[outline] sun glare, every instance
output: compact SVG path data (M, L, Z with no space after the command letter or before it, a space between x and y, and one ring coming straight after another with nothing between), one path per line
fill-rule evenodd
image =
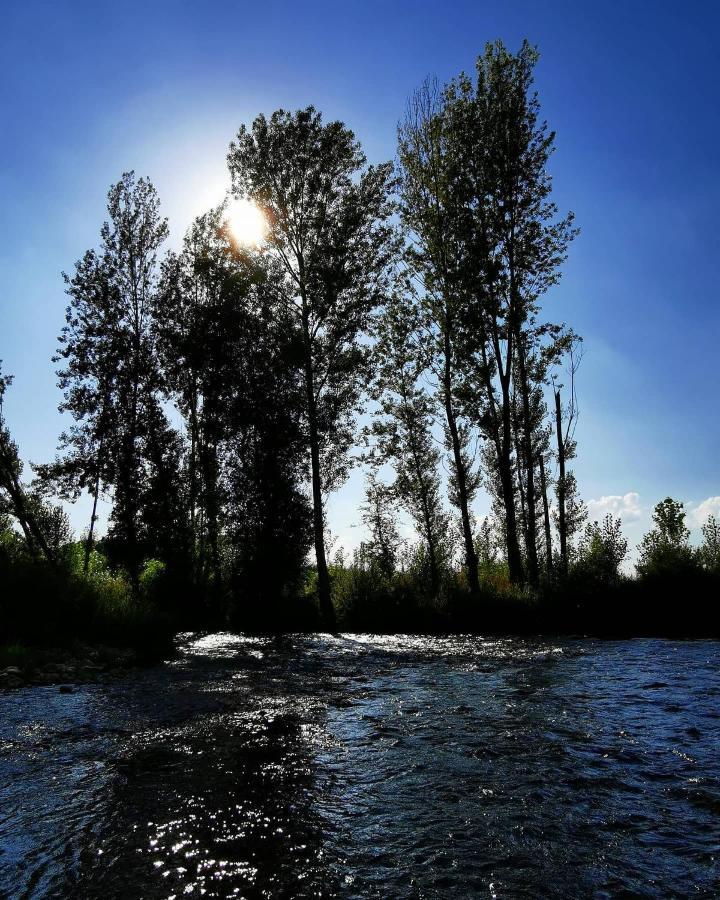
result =
M226 218L227 224L233 237L238 244L250 247L258 247L264 240L267 233L267 221L262 211L251 201L247 199L233 200L228 208Z

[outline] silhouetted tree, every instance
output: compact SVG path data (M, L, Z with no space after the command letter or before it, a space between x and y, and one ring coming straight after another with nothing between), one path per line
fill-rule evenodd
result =
M431 366L437 380L440 405L444 412L446 439L451 456L451 497L460 514L466 570L471 593L476 599L479 595L478 571L470 506L479 484L469 451L471 436L468 423L463 417L462 392L466 360L463 355L465 332L469 324L468 298L457 230L460 203L464 202L454 189L453 172L448 146L451 139L441 93L433 82L428 82L411 98L404 122L400 125L398 153L401 165L401 216L411 240L407 255L408 268L422 286L421 300L422 310L432 342Z
M359 557L373 562L384 577L389 579L394 575L402 543L393 511L394 490L380 482L371 474L367 481L365 501L361 509L363 521L369 532L369 539L361 544Z
M246 392L242 367L244 355L253 342L256 323L252 308L252 287L263 275L259 264L234 245L223 221L224 209L220 207L196 219L185 236L181 253L169 254L163 266L161 285L154 308L158 350L167 388L185 420L189 437L186 462L186 490L192 549L191 553L195 579L199 582L207 581L213 592L219 590L221 579L221 520L223 503L221 454L223 445L242 424L230 419L230 410L240 392Z
M4 515L11 513L22 529L29 552L33 555L42 555L50 562L54 562L56 557L56 548L48 538L39 515L42 510L37 499L29 495L21 481L22 467L17 446L12 439L5 421L3 408L5 394L12 381L12 376L3 376L0 362L0 501L5 501L0 511Z
M539 119L539 102L531 87L537 53L526 41L516 55L510 53L497 41L478 60L476 82L463 74L440 93L428 86L415 96L400 135L400 155L405 171L403 199L406 222L419 246L411 258L431 298L428 304L439 335L445 335L437 356L445 361L444 392L450 430L458 417L460 391L453 384L453 368L472 382L465 388L472 398L469 410L493 448L490 463L504 508L508 563L512 581L521 580L522 569L517 532L516 486L521 496L528 580L538 583L537 525L539 493L536 486L537 457L534 396L538 382L531 369L548 328L537 324L540 297L558 280L569 242L573 237L572 215L558 221L547 165L555 137ZM470 544L470 517L462 482L467 473L460 440L452 440L466 546ZM472 588L472 554L468 553L468 569Z
M434 405L422 383L428 362L418 310L408 293L393 298L384 311L379 325L373 359L374 376L372 394L378 405L374 421L366 432L373 440L371 459L376 464L391 463L395 471L394 494L409 513L426 546L431 589L435 596L439 592L441 571L448 561L447 535L448 519L442 505L439 471L440 453L432 432L435 416Z
M700 561L704 569L708 572L715 575L720 575L720 524L714 516L710 515L707 520L702 526L702 542L698 552Z
M314 533L320 607L328 628L335 628L325 549L323 497L344 479L354 430L354 417L365 378L367 349L361 339L368 326L370 315L386 296L387 272L394 250L393 231L388 221L391 211L391 164L366 167L366 160L352 132L339 122L323 124L320 113L310 107L292 114L279 109L268 119L259 115L250 128L242 127L230 149L228 161L236 196L251 198L264 212L270 224L266 247L283 269L282 294L288 309L296 316L302 339L302 368L305 384L305 412L312 487Z
M143 494L156 474L169 487L162 467L145 465L158 428L167 436L160 399L160 380L152 326L152 313L157 275L157 253L167 234L167 224L159 215L159 202L152 183L129 172L108 193L109 221L102 226L100 251L89 251L76 265L74 276L66 278L70 300L57 358L65 363L58 376L65 395L60 410L70 412L76 423L61 439L61 450L65 451L51 475L59 476L66 492L88 489L93 492L93 510L85 560L91 548L98 493L103 485L112 486L111 541L118 559L127 566L135 594L139 589L138 578L142 560L142 544L156 523L142 522Z
M608 514L601 524L596 521L587 524L580 540L575 565L576 575L580 576L585 584L601 587L613 586L620 579L620 568L627 555L629 545L622 535L622 524L620 519Z
M683 503L668 497L656 505L652 517L654 528L644 536L640 545L636 569L642 577L680 576L696 569L697 565L695 552L689 543L690 532L685 523L685 515Z
M560 545L560 564L562 571L566 573L568 568L570 540L584 521L583 507L577 496L577 487L575 477L567 467L568 462L576 456L576 442L574 436L579 414L576 391L575 378L582 356L580 345L574 334L570 333L568 337L567 351L569 359L567 372L569 379L569 398L567 404L563 407L561 396L562 385L553 380L554 414L558 476L556 483L557 508L555 513Z

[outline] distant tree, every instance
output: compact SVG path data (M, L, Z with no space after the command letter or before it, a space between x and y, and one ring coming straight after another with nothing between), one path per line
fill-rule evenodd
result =
M45 557L49 562L54 562L56 558L55 549L44 530L40 515L39 504L27 492L21 480L22 466L17 447L11 436L5 421L3 407L5 394L12 381L12 376L3 376L0 362L0 514L6 522L8 515L12 515L21 527L28 550L32 555Z
M371 459L376 464L391 463L395 469L394 494L410 515L426 546L431 590L436 596L439 590L441 571L448 562L449 552L447 544L448 518L442 504L439 468L441 455L432 431L435 418L434 403L422 384L427 362L418 310L407 293L389 301L380 320L373 355L374 376L371 393L378 405L374 419L367 432L372 441Z
M502 552L504 548L504 542L501 528L498 527L498 520L495 512L491 516L483 517L477 530L476 544L480 571L484 577L492 576L497 573L506 573L507 567Z
M680 575L694 570L697 565L695 553L689 543L690 532L685 523L684 504L669 497L656 505L652 517L654 528L644 536L640 546L637 570L642 577L654 577Z
M574 568L584 581L603 586L612 585L620 579L620 568L627 555L629 545L622 535L622 524L620 519L608 514L601 524L596 521L587 524L580 540Z
M582 357L578 339L571 333L569 337L568 352L569 400L563 408L561 397L562 385L553 380L553 389L555 412L556 455L558 463L558 477L556 483L556 495L557 501L556 518L560 547L560 564L562 571L566 573L568 568L571 539L581 525L585 517L582 505L578 499L575 477L567 467L569 461L575 457L576 451L575 431L579 414L575 383L576 373Z
M361 509L363 521L369 532L369 539L362 543L358 556L363 559L369 560L374 564L385 578L391 578L395 573L399 556L402 548L402 543L393 510L393 490L377 480L371 475L367 481L365 501Z
M564 481L565 535L566 533L566 551L568 559L572 558L574 546L573 542L580 532L587 519L588 512L587 507L580 495L574 471L566 470ZM559 516L556 509L555 522L559 528Z
M702 527L702 543L699 550L699 558L702 565L706 571L716 575L720 575L720 524L714 516L710 515L705 523Z
M280 109L268 119L259 115L250 128L242 127L230 149L228 160L235 196L251 198L264 212L270 224L266 247L283 271L282 296L287 307L297 318L302 340L302 365L306 394L305 412L312 487L314 535L320 608L328 628L335 628L326 556L323 497L344 479L354 432L354 418L366 376L367 348L362 339L372 314L386 296L388 267L396 246L390 221L391 164L366 167L366 160L352 132L339 122L323 123L320 113L310 107L292 114Z

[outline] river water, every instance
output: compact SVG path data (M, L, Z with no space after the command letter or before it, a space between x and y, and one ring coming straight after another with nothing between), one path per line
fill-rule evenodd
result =
M104 684L79 686L69 695L53 687L33 687L0 695L0 896L85 898L282 897L462 898L467 897L720 897L720 644L711 642L544 640L352 635L269 638L216 634L180 636L178 658Z

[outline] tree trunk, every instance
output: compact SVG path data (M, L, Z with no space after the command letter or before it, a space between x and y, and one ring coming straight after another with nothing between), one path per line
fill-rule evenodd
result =
M443 382L444 403L448 427L450 431L454 463L457 481L458 499L460 510L465 549L466 564L470 594L476 600L480 595L477 556L475 551L470 520L467 487L467 474L462 456L455 412L453 408L451 374L449 324L446 318L444 330L444 360L445 368Z
M324 534L324 519L320 462L319 438L317 428L317 415L311 345L307 314L303 313L304 351L304 361L311 463L314 539L318 580L318 597L321 615L325 626L332 634L337 630L335 613L332 601L330 581L326 558Z
M102 452L102 442L98 452L98 459L96 475L93 493L93 503L88 534L85 546L83 570L85 576L88 576L90 557L93 545L94 531L95 524L97 517L97 507L99 495L100 483L100 455Z
M558 501L558 524L561 564L563 573L567 572L568 563L567 552L567 537L565 483L565 446L562 434L562 413L560 392L558 389L555 393L555 409L557 448L559 471L558 489L557 493Z
M512 450L512 426L510 418L510 393L503 383L503 435L499 437L496 445L499 449L498 460L498 466L505 510L505 542L507 546L508 576L513 584L520 584L523 579L523 567L517 533L517 516L515 510L515 484L513 479L511 454Z
M433 596L438 596L440 584L435 536L433 532L428 488L418 450L415 426L408 415L405 415L405 423L408 433L416 478L419 486L424 528L429 558L431 583ZM407 392L403 380L402 387L402 398L407 410Z
M505 531L508 572L511 583L520 584L523 580L523 567L518 538L515 502L515 490L512 466L512 437L509 370L512 346L509 340L508 357L504 367L497 330L492 332L492 345L498 370L502 396L502 407L501 428L498 421L497 410L493 385L487 374L485 375L485 380L489 406L493 413L493 430L505 517ZM483 354L485 373L488 370L487 360Z
M535 586L539 583L539 570L537 552L536 494L534 479L534 457L532 437L532 420L530 407L529 388L524 348L521 335L517 333L516 338L517 356L520 375L520 390L524 425L522 446L525 459L525 474L526 542L528 573L528 581Z
M16 474L14 463L6 447L0 444L0 484L8 491L13 507L14 515L20 524L31 552L33 555L37 555L38 548L48 561L54 565L55 557L47 542L45 537L28 505L24 490Z
M539 454L539 467L543 508L546 554L546 564L547 572L551 573L553 568L551 527L547 494L547 486L543 454Z

